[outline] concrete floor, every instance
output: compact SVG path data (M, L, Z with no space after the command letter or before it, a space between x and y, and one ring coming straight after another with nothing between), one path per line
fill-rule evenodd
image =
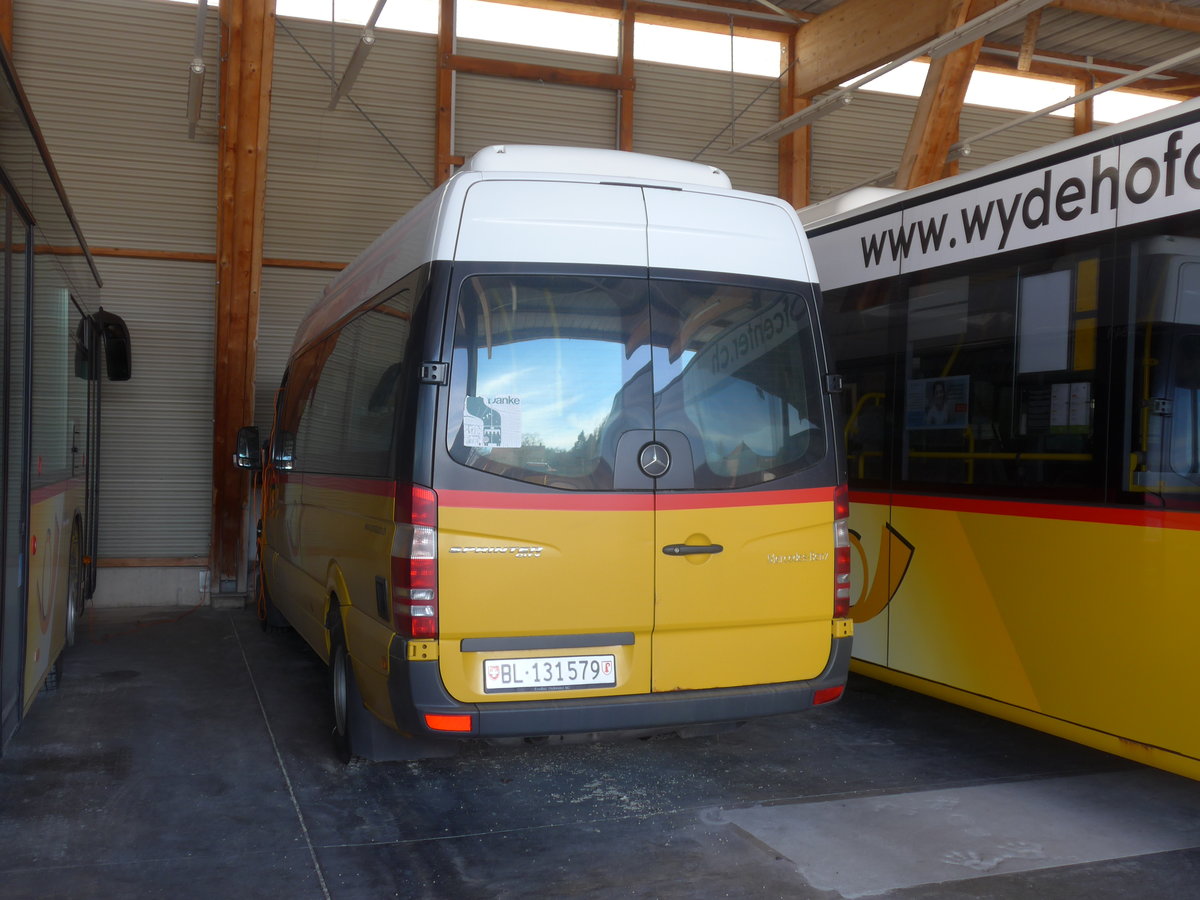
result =
M586 897L719 898L1173 898L1200 897L1200 784L868 680L854 677L844 702L812 713L758 722L719 736L531 746L468 746L457 757L416 762L340 765L332 753L322 665L293 634L263 634L252 612L202 609L183 615L180 610L93 610L68 658L60 689L41 697L0 761L0 898L22 898L465 898Z

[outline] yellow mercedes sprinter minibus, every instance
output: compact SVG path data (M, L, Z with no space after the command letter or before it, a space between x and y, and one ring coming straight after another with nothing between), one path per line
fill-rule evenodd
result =
M709 166L617 151L496 145L480 152L338 275L299 327L281 388L264 464L260 559L263 614L292 625L330 666L335 735L343 757L398 758L430 738L488 739L681 729L803 710L841 697L850 658L849 557L844 459L831 396L839 384L826 361L812 258L794 210L778 199L731 190L726 174ZM238 465L257 466L258 435L248 428L240 435Z

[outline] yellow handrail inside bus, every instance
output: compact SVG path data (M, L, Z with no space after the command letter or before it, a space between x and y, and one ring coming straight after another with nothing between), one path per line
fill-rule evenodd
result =
M1089 453L1023 452L1017 451L996 452L988 451L974 452L936 451L909 451L909 458L971 460L1012 460L1090 462L1094 457Z
M882 392L869 392L862 395L858 400L854 409L848 419L844 428L844 436L849 437L849 435L857 430L857 420L863 408L868 401L873 401L877 405L881 405L887 396Z

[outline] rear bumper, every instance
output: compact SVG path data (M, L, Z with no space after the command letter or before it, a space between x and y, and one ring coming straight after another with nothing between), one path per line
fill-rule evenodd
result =
M481 704L459 703L446 692L435 661L412 662L406 659L406 643L397 637L392 646L389 685L395 719L401 731L416 735L447 738L527 737L619 731L630 731L732 722L802 711L812 707L815 692L846 684L853 638L832 638L829 662L823 672L812 680L743 687L579 699L514 701ZM424 723L426 714L472 715L472 730L452 733L429 730Z

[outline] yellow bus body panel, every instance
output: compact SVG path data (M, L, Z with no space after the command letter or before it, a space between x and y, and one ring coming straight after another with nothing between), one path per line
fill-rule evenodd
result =
M28 592L27 603L23 710L27 713L42 686L49 669L65 648L66 608L68 594L70 543L74 512L82 493L82 487L71 484L40 499L35 489L31 507Z
M439 505L439 654L441 677L450 695L461 702L486 702L648 693L650 689L653 612L653 514L648 497L628 509L498 509ZM616 687L536 692L483 693L484 660L610 654L616 656ZM462 652L463 639L586 635L631 632L634 643L583 648Z
M1192 697L1200 690L1200 670L1195 663L1195 635L1200 629L1194 560L1200 556L1200 533L1193 513L1098 510L1097 521L1079 521L1086 509L1045 505L996 503L979 512L898 506L892 509L890 525L912 547L907 569L884 610L864 620L855 615L855 659L956 692L987 700L996 714L1056 733L1051 719L1075 724L1073 738L1144 762L1145 748L1157 748L1192 759L1200 775L1200 718L1168 707L1170 696ZM892 569L892 582L904 546L880 540L879 532L888 523L888 506L853 500L851 526L859 534L852 577L853 612L871 594L875 583ZM1023 507L1023 514L1004 514L1003 509Z
M391 553L394 530L394 484L389 481L318 476L304 477L302 514L297 514L298 503L291 503L266 518L264 527L273 559L268 585L272 600L319 655L328 660L325 621L331 596L338 599L346 643L365 703L389 724L395 722L387 687L389 647L394 633L391 610ZM296 542L289 547L286 533L300 523ZM384 615L380 614L378 579L383 579Z
M713 688L796 681L815 677L826 667L830 650L834 563L831 500L791 504L703 507L700 494L689 509L660 508L668 501L659 504L655 553L657 569L653 690L662 691ZM660 546L675 544L721 544L720 553L679 556L664 555Z

